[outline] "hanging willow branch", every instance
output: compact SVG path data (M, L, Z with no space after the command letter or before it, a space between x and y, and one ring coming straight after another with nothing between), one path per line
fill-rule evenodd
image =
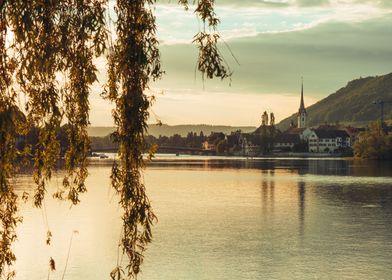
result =
M115 11L117 15L116 31L114 44L108 43L105 12L109 4L109 0L0 0L0 91L0 216L1 222L0 235L0 278L11 279L15 276L10 268L15 259L11 246L16 237L15 228L20 219L17 215L17 197L13 190L11 180L14 175L16 158L26 155L29 149L22 153L16 147L16 139L28 130L21 124L27 124L39 133L38 142L31 150L34 163L34 180L37 185L34 196L34 206L41 207L47 191L47 185L61 155L64 156L66 175L63 181L63 188L53 196L68 200L75 205L80 201L79 194L86 191L85 180L87 176L87 156L89 148L87 129L89 122L89 94L93 83L97 81L94 59L102 55L108 46L108 76L103 95L115 104L113 115L117 129L113 135L119 146L118 161L113 164L111 177L112 185L119 196L119 202L123 209L123 225L121 242L122 252L129 258L125 269L120 262L110 275L112 279L132 279L138 276L146 247L152 240L152 226L156 218L152 210L142 179L144 164L143 155L149 110L152 101L145 94L151 80L159 79L162 75L156 30L156 20L152 10L156 0L116 0ZM204 24L204 30L196 35L193 42L197 44L199 49L198 68L204 77L211 78L216 77L225 78L231 75L217 49L219 38L216 28L219 21L214 12L214 0L198 0L194 10ZM60 125L65 122L68 141L66 150L62 152L57 135ZM16 93L26 96L25 117L16 102ZM13 31L11 51L7 50L7 30ZM188 0L178 1L188 9Z
M220 36L217 30L220 21L214 10L215 0L195 0L191 3L195 4L194 13L199 17L203 24L203 31L198 32L193 38L193 43L198 46L199 52L197 68L202 74L202 78L206 77L209 79L216 77L223 79L230 77L232 73L228 66L223 59L219 52L218 47ZM187 11L189 8L189 0L179 0L179 4L184 6Z
M68 149L65 154L65 167L68 174L64 177L63 184L64 188L68 191L67 197L74 205L79 202L79 193L86 192L85 180L88 174L87 167L87 158L90 146L87 130L89 123L89 100L90 86L97 81L96 71L96 67L93 62L93 58L101 55L105 49L106 36L105 21L105 0L73 0L62 2L59 24L59 28L61 33L61 56L64 61L65 81L66 83L63 92L65 107L65 116L67 120L67 129ZM61 198L63 190L55 194L55 196Z
M15 231L17 224L22 220L17 214L18 209L17 204L17 196L14 191L11 179L14 175L15 166L15 162L17 154L16 143L16 133L20 130L18 124L20 115L18 113L15 98L15 93L11 90L12 76L15 69L15 61L11 58L9 58L6 44L7 30L6 12L5 7L6 4L3 0L0 4L0 277L3 279L12 279L16 273L12 269L12 265L16 258L12 250L12 244L16 239L16 233Z
M31 1L15 0L9 2L10 19L14 35L17 53L20 64L17 75L19 85L22 91L28 98L26 109L28 119L31 125L39 129L39 134L38 143L35 148L34 159L34 180L37 186L34 198L34 204L40 208L45 195L47 182L49 181L60 151L60 146L57 136L57 132L62 120L62 115L59 105L59 91L56 79L56 72L60 70L61 64L58 63L59 59L59 31L56 21L58 17L59 7L59 1Z
M144 166L143 158L144 136L147 128L148 110L151 104L144 92L148 87L149 81L161 77L160 57L156 35L155 18L150 7L156 2L152 0L138 0L132 1L118 0L115 10L117 14L117 39L108 57L109 62L108 79L105 89L104 96L116 104L113 115L117 129L113 135L115 140L119 143L119 163L115 162L112 169L112 185L120 196L120 203L124 210L122 244L123 252L129 257L129 263L124 271L120 263L111 273L112 279L121 279L136 278L143 260L143 254L146 246L152 239L151 227L155 217L145 191L145 187L141 179L141 170ZM222 60L217 50L218 35L203 32L196 35L194 42L199 43L199 70L209 78L217 77L224 78L231 75L222 64ZM199 1L195 11L205 23L207 22L210 27L215 28L219 22L213 10L214 1L205 0ZM187 1L181 1L183 5L187 6Z
M104 95L116 105L113 115L117 130L113 135L115 140L119 145L119 163L114 163L112 170L112 185L120 196L120 204L124 210L123 221L122 249L129 259L129 263L126 268L126 273L119 265L111 274L112 279L123 279L134 278L139 273L145 247L152 239L151 227L155 217L145 191L145 187L141 179L141 169L144 165L143 159L144 135L147 127L148 111L151 103L144 93L150 80L159 78L162 73L160 67L158 44L155 33L156 29L154 16L149 6L155 1L134 0L136 1L118 0L115 8L118 17L117 24L117 38L109 57L109 69L108 80Z

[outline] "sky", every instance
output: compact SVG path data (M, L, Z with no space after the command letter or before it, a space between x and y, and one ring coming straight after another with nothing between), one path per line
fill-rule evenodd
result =
M203 27L191 10L187 12L177 4L177 0L160 0L154 7L157 20L157 34L160 42L161 56L163 69L166 73L160 81L151 84L148 94L155 94L156 101L150 112L151 116L149 123L160 121L168 125L189 124L250 125L257 126L261 124L261 115L265 111L274 113L278 122L298 110L300 100L301 76L304 80L305 107L313 104L346 85L348 81L362 77L381 75L392 72L392 0L384 0L216 0L216 12L221 21L219 31L225 43L220 45L220 49L233 73L231 80L208 80L203 82L200 73L196 72L197 48L192 43L192 37ZM93 87L90 119L93 126L113 126L111 115L112 105L99 97L102 87L98 84ZM98 59L99 79L103 83L106 77L104 59Z

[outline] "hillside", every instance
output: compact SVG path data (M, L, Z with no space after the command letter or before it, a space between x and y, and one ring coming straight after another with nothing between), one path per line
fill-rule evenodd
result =
M380 120L380 106L373 103L377 100L392 101L392 73L386 75L373 77L362 78L351 81L344 87L332 94L311 106L306 108L308 115L308 126L315 126L326 123L334 123L338 122L342 124L348 124L360 126L364 126L370 121ZM296 125L297 121L297 115L296 113L278 123L278 129L284 130L288 128L290 124L290 120L293 120ZM384 115L386 120L392 119L392 104L386 104L384 108Z
M233 131L240 130L244 132L250 132L255 131L256 127L249 126L239 127L228 126L208 125L176 125L172 126L164 124L160 126L153 124L149 126L149 134L159 138L159 135L166 136L171 136L175 134L179 134L182 136L187 136L188 132L195 132L198 134L203 130L204 135L208 135L212 132L222 132L228 134ZM114 131L114 127L89 127L88 132L89 136L93 136L100 137L106 136Z

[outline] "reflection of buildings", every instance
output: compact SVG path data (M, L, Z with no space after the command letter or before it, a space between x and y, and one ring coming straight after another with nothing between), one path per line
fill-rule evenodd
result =
M305 232L306 206L306 185L304 181L286 181L285 178L287 174L284 172L272 170L262 170L261 193L261 210L263 222L264 225L274 230L283 229L290 229L291 233L298 232L298 236L303 236ZM277 183L278 188L275 187Z
M261 192L262 200L262 205L263 215L264 217L268 217L270 213L274 212L274 204L275 180L274 176L275 172L274 170L262 170L263 177L261 189L262 193Z
M306 193L305 184L303 181L299 181L298 184L298 197L299 217L299 232L302 237L304 235L305 215L305 195Z
M220 168L218 167L248 168L261 170L269 176L273 176L272 170L286 170L300 175L307 174L346 176L356 176L360 177L364 176L377 177L381 176L386 177L392 177L392 162L378 162L342 159L309 159L305 158L301 159L291 158L284 159L274 158L264 158L266 159L243 160L239 161L227 160L214 161L210 160L209 163L210 167ZM183 163L184 166L190 163ZM156 160L153 164L157 164Z
M351 170L352 162L345 160L309 160L307 163L308 167L306 173L312 174L325 175L343 175L343 176L352 174L352 168Z

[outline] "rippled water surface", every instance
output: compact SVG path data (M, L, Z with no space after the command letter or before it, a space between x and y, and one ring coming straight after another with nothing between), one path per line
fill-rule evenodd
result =
M173 157L159 160L148 166L144 176L145 183L159 221L154 228L154 240L148 249L139 279L161 279L165 280L186 279L369 279L392 279L392 166L385 163L356 162L348 160L265 159L181 158ZM120 235L120 210L117 203L117 198L109 186L110 165L103 161L95 161L89 168L88 193L82 196L82 204L72 207L67 203L55 201L49 197L61 184L61 171L51 184L45 204L45 210L31 208L31 201L20 206L24 221L18 228L19 240L15 244L17 280L48 279L48 259L55 258L57 271L50 274L49 279L62 279L69 247L70 253L64 279L75 280L109 279L109 274L117 262L117 246ZM33 186L31 176L19 175L17 182L18 192L30 191ZM47 227L53 232L52 246L45 245ZM78 231L74 234L71 242L72 231Z

